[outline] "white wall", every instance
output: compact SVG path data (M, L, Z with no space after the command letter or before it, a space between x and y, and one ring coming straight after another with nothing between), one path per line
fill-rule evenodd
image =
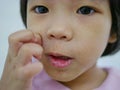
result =
M1 0L0 5L0 76L1 76L3 69L4 64L6 55L7 53L8 45L8 41L7 41L9 34L21 29L25 28L24 27L20 18L19 9L19 1L21 0Z
M3 69L5 61L6 55L7 55L8 43L7 39L8 39L9 34L10 34L16 31L24 28L24 27L21 20L19 12L19 0L1 0L0 5L0 78L3 70ZM120 51L119 53L115 55L110 57L106 57L102 59L99 60L99 65L102 66L113 66L119 68L120 68Z

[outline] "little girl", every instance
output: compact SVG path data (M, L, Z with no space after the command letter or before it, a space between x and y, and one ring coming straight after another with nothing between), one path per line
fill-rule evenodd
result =
M120 46L120 5L119 7L120 1L118 0L59 0L21 0L21 12L22 18L27 30L22 30L14 33L9 36L9 48L5 66L1 81L0 82L0 90L119 90L120 86L120 74L118 70L110 68L99 68L96 64L98 59L102 56L110 55L115 53L119 50Z

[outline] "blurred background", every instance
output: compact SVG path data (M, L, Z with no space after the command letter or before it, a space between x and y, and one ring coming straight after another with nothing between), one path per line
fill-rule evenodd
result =
M3 71L3 70L6 57L8 49L8 36L12 33L14 32L25 28L21 20L20 14L19 11L20 11L19 8L19 0L1 0L0 5L0 79ZM108 56L103 58L100 58L98 61L98 65L104 67L104 66L108 66L108 67L110 66L115 67L120 69L120 52L118 52L118 53L112 56Z

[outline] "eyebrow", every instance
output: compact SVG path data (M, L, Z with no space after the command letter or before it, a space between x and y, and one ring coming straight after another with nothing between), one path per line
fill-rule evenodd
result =
M107 0L89 0L92 2L98 4L102 3L106 1L109 1Z
M99 5L105 2L105 1L109 1L107 0L76 0L79 1L81 3L88 2L98 5Z

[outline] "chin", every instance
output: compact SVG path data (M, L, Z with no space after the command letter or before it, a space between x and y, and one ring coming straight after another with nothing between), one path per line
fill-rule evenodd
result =
M72 79L66 78L54 78L56 79L52 78L55 80L61 82L68 82L72 81Z
M50 72L50 74L48 71L48 75L53 79L60 82L69 82L77 78L79 75L71 74L66 73L58 74L54 73L56 74Z

